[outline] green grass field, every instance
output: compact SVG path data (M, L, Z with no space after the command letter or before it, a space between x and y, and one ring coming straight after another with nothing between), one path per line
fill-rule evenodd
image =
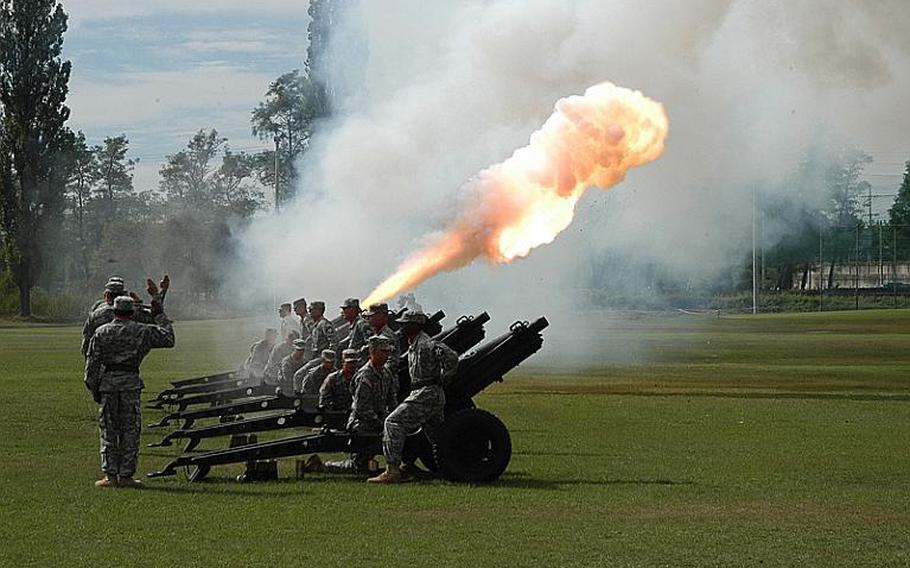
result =
M215 468L206 483L190 484L182 477L148 481L142 491L96 489L91 484L99 476L96 407L82 387L77 327L4 327L0 336L0 566L339 566L910 566L910 310L708 318L695 316L604 318L585 337L586 356L558 352L551 346L479 397L478 405L498 414L510 428L515 454L504 478L488 487L433 481L378 488L351 478L310 475L303 481L292 480L293 463L282 461L280 482L242 485L231 480L240 468ZM240 321L177 323L178 348L151 354L142 369L151 394L168 380L234 367L250 339ZM142 449L140 469L145 473L162 465L179 451L175 448ZM162 432L145 430L143 442L159 440ZM146 410L146 423L161 414Z

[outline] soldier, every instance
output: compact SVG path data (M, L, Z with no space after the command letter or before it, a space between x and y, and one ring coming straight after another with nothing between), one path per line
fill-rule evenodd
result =
M321 301L310 302L309 311L313 323L308 337L306 338L308 345L306 356L307 363L305 365L307 372L321 364L321 352L326 349L336 350L336 339L334 327L331 322L324 317L325 307L325 303Z
M326 377L335 370L336 352L330 349L326 349L321 352L321 364L310 368L304 367L297 371L294 376L295 392L311 398L315 403L318 398L319 390Z
M293 341L294 349L291 354L283 358L279 366L278 381L278 392L282 395L288 397L294 396L295 389L294 378L297 371L304 365L305 361L304 357L307 346L307 342L303 339L297 339Z
M385 419L383 433L383 451L388 466L383 473L367 481L377 483L396 483L402 480L400 467L406 435L425 425L430 435L442 423L445 400L443 380L454 372L458 361L458 354L443 343L435 341L421 330L427 318L421 311L409 310L399 319L405 337L409 345L407 355L412 387L411 394Z
M398 334L388 326L388 307L386 303L375 303L370 305L368 309L364 314L372 329L372 334L385 336L389 339L392 350L387 360L386 364L395 379L395 389L397 394L397 371L399 356L399 344L400 340ZM366 345L361 348L362 355L366 355Z
M332 411L350 411L353 398L353 389L354 385L352 380L357 370L360 359L358 351L351 349L344 349L342 356L342 367L326 377L319 390L319 406Z
M308 339L313 323L308 313L307 302L305 298L301 297L296 300L292 303L292 307L300 322L300 337L303 339Z
M350 334L348 343L345 349L352 349L359 352L366 344L367 340L374 332L369 323L362 316L358 298L347 298L340 307L343 317L350 325Z
M139 438L141 429L141 414L140 393L144 385L139 374L140 363L152 348L173 348L175 340L172 324L163 311L163 306L157 299L151 302L156 324L144 324L133 321L134 303L130 297L122 296L114 300L114 320L99 327L91 339L86 360L84 382L96 402L101 405L99 420L101 447L101 467L106 476L94 484L100 487L134 487L141 483L133 479L137 467Z
M123 278L118 276L110 276L104 289L104 293L101 299L96 301L89 310L89 314L90 314L99 307L104 304L112 305L112 298L109 302L107 294L108 290L108 285L112 285L119 288L120 295L125 293L125 283Z
M112 277L105 286L105 302L101 304L93 311L89 315L83 327L83 337L82 350L85 357L88 347L88 343L94 333L101 325L108 323L114 319L113 301L116 296L127 295L134 300L134 309L133 320L142 323L154 323L154 319L150 311L143 306L140 298L132 292L127 293L124 289L123 281L118 277ZM153 300L163 305L165 295L169 286L169 277L165 275L158 288L151 279L147 279L147 290Z
M391 343L386 336L371 336L368 341L369 361L358 370L353 378L354 390L351 412L347 424L347 430L355 436L375 437L381 434L385 418L397 403L393 378L386 364L387 360L391 353ZM325 471L335 473L365 472L373 456L366 453L352 453L349 459L339 462L327 462L324 467ZM308 470L323 470L323 465L315 454L307 463Z
M291 330L296 330L299 337L299 330L291 315L292 311L292 307L291 303L282 303L278 309L279 321L279 337L283 339L287 338Z
M250 347L250 354L242 366L250 378L262 378L271 352L277 340L277 330L273 328L269 328L265 330L264 338L253 343Z
M291 329L282 341L276 344L270 352L268 361L264 369L262 383L268 385L277 385L281 362L283 358L291 354L294 349L294 341L299 338L299 332L295 329Z

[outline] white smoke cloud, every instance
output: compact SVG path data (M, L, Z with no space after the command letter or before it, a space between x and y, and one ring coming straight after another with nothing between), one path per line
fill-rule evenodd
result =
M910 87L908 75L910 5L902 0L868 3L860 0L802 1L669 0L658 2L583 0L510 0L433 3L400 0L353 4L339 36L362 39L362 45L335 44L333 55L345 103L342 113L323 129L303 163L302 197L277 218L264 218L242 236L249 269L265 290L274 285L280 299L299 295L333 302L348 295L363 296L413 250L420 237L450 218L458 203L457 189L477 171L506 157L546 120L556 100L605 80L637 90L665 104L670 118L670 135L663 158L634 172L608 195L591 192L580 204L578 221L551 244L508 267L475 266L431 280L418 291L430 307L441 306L452 312L494 305L505 319L577 309L589 252L610 247L654 260L681 274L713 278L742 260L751 231L751 189L775 187L794 169L801 151L822 131L867 148L907 148L910 116L901 110Z

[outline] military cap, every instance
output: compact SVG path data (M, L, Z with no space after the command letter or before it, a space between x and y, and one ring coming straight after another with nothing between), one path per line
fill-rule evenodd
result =
M297 339L293 340L293 345L296 351L297 350L306 350L307 348L307 341L303 339Z
M368 344L370 349L374 349L388 351L392 351L392 346L390 341L388 337L381 335L373 335L368 340Z
M284 308L291 309L293 304L285 302L287 303L282 303L279 307L283 309Z
M307 302L306 302L305 298L301 297L293 301L292 305L295 309L300 305L306 305Z
M122 277L118 276L110 276L108 280L108 282L114 282L125 283L125 281Z
M398 323L402 324L407 323L413 323L422 324L426 323L426 316L421 310L413 309L407 309L401 317L398 318Z
M322 358L323 360L330 361L334 361L336 358L336 354L334 350L329 349L325 349L321 351Z
M104 288L106 292L118 293L119 294L124 292L125 287L123 281L119 280L109 279Z
M115 312L130 313L134 312L134 301L131 297L127 296L118 296L114 301L113 307Z
M355 298L346 298L340 307L341 309L350 308L357 308L359 311L359 299Z
M380 313L387 314L388 312L388 305L385 303L375 303L370 305L368 309L364 312L364 316L367 317Z
M324 311L325 309L325 302L321 301L312 301L314 302L310 302L309 307L311 309L318 309Z
M352 349L344 349L342 353L342 357L343 361L359 361L359 355L358 350Z

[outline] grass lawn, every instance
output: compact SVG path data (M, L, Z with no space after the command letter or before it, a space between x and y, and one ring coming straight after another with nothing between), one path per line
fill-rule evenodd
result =
M91 483L99 476L96 408L82 385L77 327L7 326L0 333L0 566L392 566L910 566L910 311L865 311L728 317L672 316L605 317L589 323L581 355L544 351L477 398L478 405L495 413L510 427L515 455L503 479L489 486L465 486L436 481L375 488L353 478L310 475L303 482L292 479L293 463L282 461L279 482L242 485L232 481L240 467L215 467L206 483L189 484L183 476L148 481L143 491L97 490ZM242 321L178 322L178 348L151 354L142 368L150 395L169 380L235 367L250 340ZM176 447L141 450L140 471L155 470L179 452ZM159 440L163 431L144 430L143 443ZM146 410L145 423L162 414Z

